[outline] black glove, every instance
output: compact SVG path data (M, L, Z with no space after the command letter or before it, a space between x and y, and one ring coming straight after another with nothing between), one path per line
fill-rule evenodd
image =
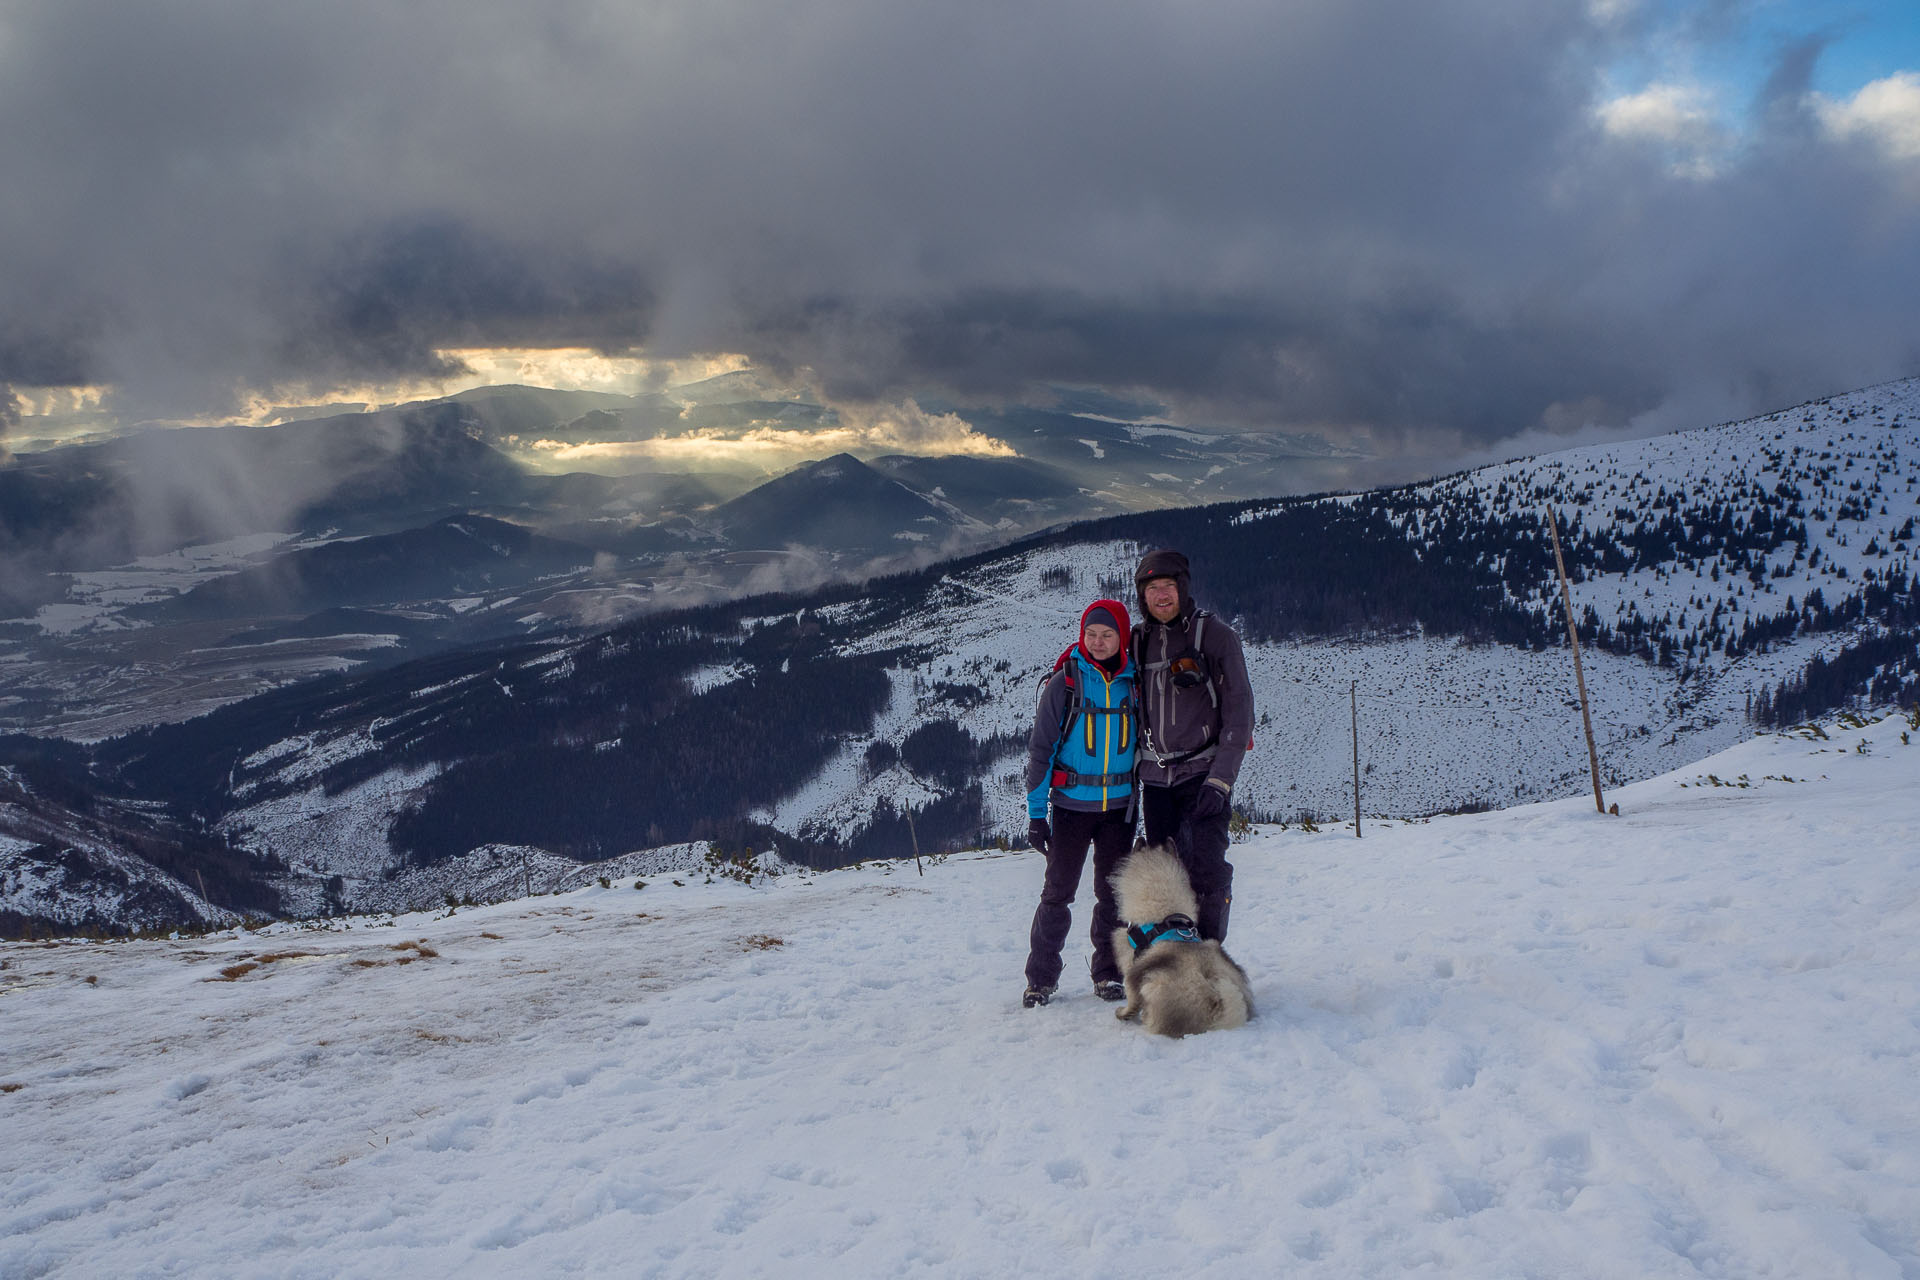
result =
M1229 793L1209 780L1201 786L1191 808L1191 818L1196 821L1210 820L1219 816L1228 809Z
M1035 819L1029 822L1028 839L1032 848L1044 854L1050 853L1051 832L1048 823L1043 819Z

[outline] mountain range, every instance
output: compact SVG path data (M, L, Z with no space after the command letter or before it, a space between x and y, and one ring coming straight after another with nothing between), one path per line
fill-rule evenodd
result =
M767 457L845 452L813 445L843 425L837 412L742 372L660 392L629 395L510 386L480 388L438 400L254 426L158 429L10 457L0 468L0 554L58 571L96 569L135 557L257 532L389 531L469 509L540 525L558 519L620 518L638 524L700 511L786 473L789 464L767 469L722 447L745 437L768 446ZM1004 531L1025 532L1066 517L1300 490L1305 463L1359 456L1298 434L1196 430L1060 410L979 410L942 405L941 414L998 456L977 457L935 446L927 455L892 460L893 477L926 495L943 486L977 495L973 517ZM691 470L630 446L675 442L678 457L711 456L706 470ZM552 460L559 454L593 469L557 475ZM1153 408L1100 400L1096 408L1146 414ZM867 448L868 461L901 451Z
M354 539L332 540L286 552L262 564L217 577L144 609L161 618L251 618L314 614L351 607L416 602L436 603L457 597L521 587L540 578L591 568L597 555L591 547L538 535L516 524L479 515L458 515L418 528Z
M747 371L632 396L502 385L397 407L298 416L271 425L157 429L0 460L0 728L92 739L183 717L326 670L364 669L480 641L606 625L625 617L925 564L1095 515L1301 488L1330 450L1306 438L1186 431L1153 422L1154 407L1063 391L1059 409L1027 413L940 408L911 439L934 452L901 453L891 427L864 434L803 394ZM450 522L484 522L494 543L525 542L512 557L471 559L479 544L449 536Z
M1361 808L1374 821L1574 794L1590 786L1546 521L1558 512L1607 789L1697 759L1762 727L1851 703L1901 704L1920 698L1919 612L1912 575L1913 517L1920 512L1920 381L1909 380L1711 429L1534 457L1394 489L1114 515L892 576L654 614L599 628L561 627L305 680L201 715L65 749L0 817L0 833L47 798L41 828L91 794L164 819L179 849L198 838L256 859L247 889L289 914L413 905L463 893L505 848L591 863L702 839L726 854L772 850L812 866L1018 838L1021 749L1038 684L1091 596L1130 595L1130 569L1145 548L1177 545L1194 559L1196 597L1241 630L1261 714L1234 804L1250 818L1313 823L1352 809L1356 748ZM160 869L173 915L98 897L91 915L79 912L91 873L70 867L60 908L23 891L3 901L19 927L131 927L263 909ZM814 494L842 485L923 519L941 510L849 458L802 471L769 507L801 520ZM45 883L49 840L12 836L13 883ZM36 761L34 741L14 738L0 763Z

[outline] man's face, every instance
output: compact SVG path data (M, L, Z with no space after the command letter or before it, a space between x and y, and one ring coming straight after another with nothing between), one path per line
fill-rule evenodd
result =
M1164 623L1171 622L1178 616L1179 608L1178 584L1171 578L1153 578L1143 587L1143 598L1149 614L1157 621Z
M1083 635L1085 645L1089 653L1098 661L1105 661L1112 658L1120 650L1120 637L1117 629L1098 623L1086 625Z

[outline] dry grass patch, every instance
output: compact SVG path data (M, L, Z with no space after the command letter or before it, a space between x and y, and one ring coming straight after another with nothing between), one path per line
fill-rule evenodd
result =
M349 962L353 967L366 968L382 967L390 963L401 965L409 964L417 960L435 958L440 954L426 944L425 940L411 940L389 945L388 950L405 953L390 960L367 957L357 958Z
M248 973L279 961L310 957L318 953L300 951L269 952L256 956L243 956L241 960L222 969L219 977L207 981L234 981Z
M742 940L742 949L768 950L784 946L784 939L764 934L756 934L749 936Z
M25 1087L24 1083L12 1082L0 1083L0 1094L11 1093L21 1090Z

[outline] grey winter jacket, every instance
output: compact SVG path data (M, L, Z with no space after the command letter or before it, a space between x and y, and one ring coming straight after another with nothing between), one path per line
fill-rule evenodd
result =
M1202 632L1201 651L1210 673L1213 697L1204 685L1183 689L1173 684L1167 664L1189 650L1194 618L1191 612L1168 624L1149 619L1133 627L1134 656L1140 667L1143 724L1139 768L1140 781L1147 786L1169 786L1206 775L1229 787L1235 782L1252 735L1254 716L1252 695L1240 640L1223 619L1208 615ZM1176 764L1165 760L1195 751L1217 737L1213 750Z

